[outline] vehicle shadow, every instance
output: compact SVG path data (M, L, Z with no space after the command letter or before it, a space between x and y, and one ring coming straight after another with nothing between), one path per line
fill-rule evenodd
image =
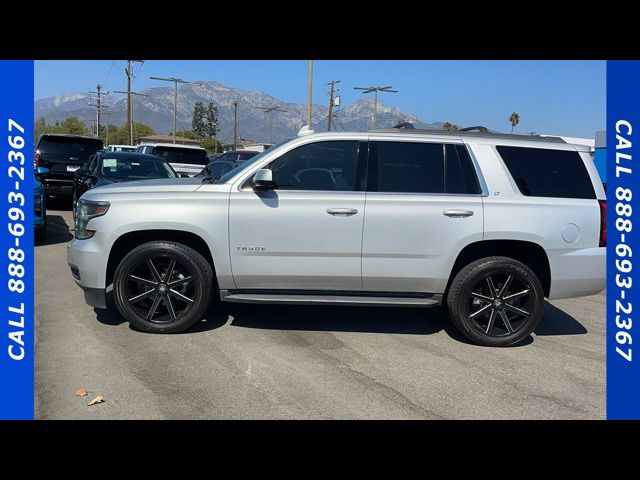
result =
M217 329L229 323L234 327L274 330L380 333L385 334L430 335L444 330L446 334L454 340L470 344L468 340L453 327L445 308L406 308L384 307L268 305L230 304L215 301L212 307L201 322L181 334L192 334L201 333ZM587 334L586 328L573 317L545 301L544 317L534 333L539 336L566 335ZM97 320L105 325L116 326L127 322L117 313L110 291L107 295L107 310L95 309ZM533 337L529 336L517 346L525 346L533 343Z
M535 330L535 335L546 336L571 335L582 335L588 333L588 330L576 319L567 313L548 302L545 302L543 317L539 325Z
M72 201L71 197L65 197L63 196L55 197L47 196L47 204L46 206L48 210L52 210L71 211L72 209Z
M73 239L73 235L70 231L70 228L63 217L59 215L53 215L47 214L46 234L44 240L40 242L36 241L35 246L41 246L52 245L62 243L66 243Z

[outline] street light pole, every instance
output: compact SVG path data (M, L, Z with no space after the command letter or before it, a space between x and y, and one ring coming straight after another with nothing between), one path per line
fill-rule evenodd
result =
M268 114L269 118L270 141L271 146L273 143L272 127L273 121L273 112L286 112L286 110L282 109L281 109L277 106L267 107L263 107L257 106L259 107L255 107L255 108L263 110Z
M376 127L377 112L378 100L378 92L398 93L397 89L393 91L391 86L383 86L385 87L377 86L372 87L353 87L357 90L362 90L364 94L374 92L374 108L372 120L374 130Z
M174 82L174 90L173 95L174 99L173 120L173 143L176 144L177 115L177 87L178 83L189 84L193 84L204 85L204 82L196 81L189 81L178 78L172 77L149 77L150 79L170 82Z
M308 60L308 80L307 103L307 107L306 111L307 119L307 125L310 130L312 129L312 93L313 71L313 60Z

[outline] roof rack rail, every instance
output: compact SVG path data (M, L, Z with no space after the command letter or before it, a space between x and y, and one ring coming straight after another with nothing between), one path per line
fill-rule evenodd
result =
M489 132L489 128L482 126L470 126L472 127L459 128L458 131L463 132L477 131L480 132Z
M443 136L447 136L493 138L509 140L519 140L540 142L553 143L568 143L561 137L517 134L483 131L474 131L464 130L450 131L434 129L428 129L406 128L407 127L395 128L380 128L369 130L370 133L398 133L415 135L423 134L427 134ZM469 129L477 129L480 127L469 127Z

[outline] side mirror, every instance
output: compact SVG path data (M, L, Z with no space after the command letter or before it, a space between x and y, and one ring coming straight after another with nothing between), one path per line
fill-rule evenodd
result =
M190 178L190 175L189 175L185 173L181 173L180 175L179 173L180 178Z
M259 169L253 177L252 184L254 191L263 191L276 189L277 185L275 181L273 181L273 172L269 169Z
M85 177L89 175L89 170L85 169L79 169L75 171L74 176L77 177Z
M39 176L48 174L50 170L46 167L37 167L36 172L36 177L40 177Z

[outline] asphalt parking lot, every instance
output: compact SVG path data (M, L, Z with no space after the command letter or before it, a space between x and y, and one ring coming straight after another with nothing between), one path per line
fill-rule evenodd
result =
M114 311L95 310L84 303L82 291L74 284L66 263L66 243L71 239L72 215L68 209L48 211L48 240L36 248L36 418L46 419L498 419L602 419L605 415L605 295L547 303L544 318L534 335L521 347L498 349L469 345L451 328L445 314L438 310L347 307L305 307L221 305L193 330L178 335L154 335L133 331ZM106 402L89 407L87 402L100 394ZM79 388L89 392L84 398L73 395Z

